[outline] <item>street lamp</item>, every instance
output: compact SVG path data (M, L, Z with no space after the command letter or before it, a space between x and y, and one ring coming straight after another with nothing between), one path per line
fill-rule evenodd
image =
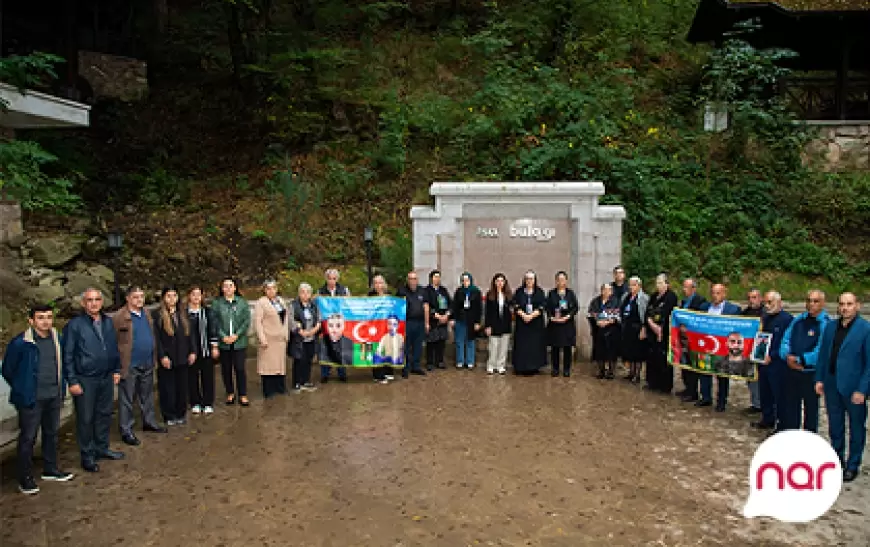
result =
M374 234L373 228L367 225L364 229L364 237L366 253L368 285L371 290L373 277L372 266L372 250Z
M120 281L118 272L119 264L119 258L123 245L123 235L121 232L113 231L107 234L108 244L108 249L112 252L113 258L113 268L112 266L114 281L114 303L116 307L120 307L121 297Z

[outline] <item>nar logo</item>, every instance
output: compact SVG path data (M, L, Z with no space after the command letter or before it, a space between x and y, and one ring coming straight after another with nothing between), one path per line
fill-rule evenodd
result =
M816 519L825 514L833 505L839 496L843 484L842 468L836 453L825 439L810 431L788 430L771 436L759 446L752 460L749 473L750 493L743 511L745 517L769 516L784 522L805 523Z

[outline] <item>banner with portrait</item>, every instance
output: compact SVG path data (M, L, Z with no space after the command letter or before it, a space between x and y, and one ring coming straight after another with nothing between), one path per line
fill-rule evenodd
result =
M668 359L672 366L694 371L699 373L720 376L743 380L757 380L757 352L753 351L762 326L758 317L729 316L714 315L682 309L672 310L670 325Z
M404 367L404 351L406 308L406 299L392 296L376 297L320 297L315 298L322 322L318 351L320 365L332 366L359 367L387 366Z

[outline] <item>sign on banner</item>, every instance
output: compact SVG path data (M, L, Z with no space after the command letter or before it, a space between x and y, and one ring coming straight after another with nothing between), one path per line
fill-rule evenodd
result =
M390 296L378 297L321 297L315 299L321 315L323 335L320 340L319 359L321 365L362 367L383 366L403 367L406 311L406 302L404 298Z
M759 318L753 317L713 315L682 309L674 309L671 315L671 324L669 336L669 362L674 366L705 374L727 377L744 380L755 380L757 376L756 363L753 359L753 348L760 333L761 323Z

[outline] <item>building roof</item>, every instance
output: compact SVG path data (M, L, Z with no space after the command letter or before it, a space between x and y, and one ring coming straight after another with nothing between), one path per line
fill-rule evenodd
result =
M731 0L727 3L734 4L775 4L785 10L795 12L833 12L870 10L870 1L866 0L775 0L771 1L757 0Z
M740 36L757 48L785 48L798 52L798 57L787 63L793 68L801 70L835 70L840 66L844 48L849 50L849 65L851 70L870 70L870 8L870 0L782 0L761 2L757 0L701 0L687 37L690 42L719 44L726 39L736 23L752 19L760 22L761 30Z

